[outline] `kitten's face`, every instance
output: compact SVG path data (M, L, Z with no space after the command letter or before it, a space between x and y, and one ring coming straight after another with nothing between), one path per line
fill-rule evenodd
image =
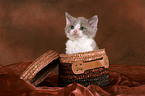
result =
M85 36L89 38L94 38L96 34L98 21L98 17L97 16L93 16L93 17L89 19L85 19L84 17L80 17L76 18L73 17L67 13L66 14L66 24L65 31L66 35L69 39L74 40L82 37Z

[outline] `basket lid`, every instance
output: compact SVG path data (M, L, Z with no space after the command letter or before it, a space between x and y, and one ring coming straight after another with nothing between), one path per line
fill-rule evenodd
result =
M20 79L22 79L29 82L35 86L36 86L40 83L54 70L57 65L59 61L58 58L59 58L59 54L55 51L54 50L51 50L47 51L47 52L43 54L32 62L25 70L20 76Z

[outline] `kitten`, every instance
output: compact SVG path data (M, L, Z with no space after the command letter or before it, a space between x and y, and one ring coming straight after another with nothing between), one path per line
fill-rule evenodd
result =
M80 17L76 18L72 17L71 15L66 12L65 14L66 18L66 22L65 33L68 39L68 41L66 43L66 54L70 54L82 52L92 51L98 49L99 49L94 39L94 38L96 34L97 29L98 19L97 15L96 15L89 19L85 19L84 17Z

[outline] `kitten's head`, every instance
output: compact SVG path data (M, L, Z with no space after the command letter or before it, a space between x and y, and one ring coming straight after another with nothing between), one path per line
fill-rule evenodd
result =
M65 31L66 35L69 39L74 40L82 37L85 36L89 38L94 38L96 34L97 29L98 19L97 15L96 15L89 19L84 19L86 18L82 17L75 18L70 15L66 12L65 14L66 16L66 24Z

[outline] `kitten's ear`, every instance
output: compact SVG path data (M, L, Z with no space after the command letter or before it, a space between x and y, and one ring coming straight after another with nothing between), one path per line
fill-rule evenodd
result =
M73 20L75 18L73 17L69 14L66 12L65 11L66 21L66 25L70 24L71 20Z
M89 19L89 24L94 27L97 27L98 21L98 16L97 15L93 16L93 17Z

